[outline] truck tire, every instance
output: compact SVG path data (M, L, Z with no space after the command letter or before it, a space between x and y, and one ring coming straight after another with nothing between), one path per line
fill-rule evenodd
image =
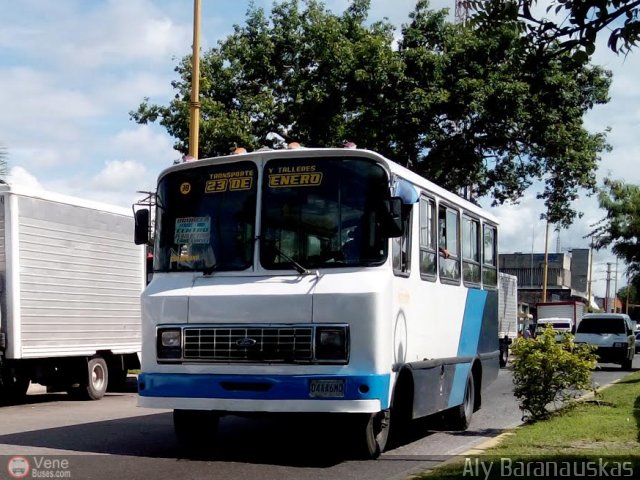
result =
M86 400L98 400L102 398L106 392L109 379L107 363L101 356L95 356L88 359L87 363L85 376L81 380L80 385L69 390L69 394L76 398Z
M27 376L16 373L8 373L2 376L0 387L0 404L13 404L21 402L25 397L30 384L30 380Z
M501 345L500 348L499 365L502 369L502 367L506 367L508 359L508 346L506 345Z
M621 364L621 369L627 371L632 370L632 363L633 359L625 359Z

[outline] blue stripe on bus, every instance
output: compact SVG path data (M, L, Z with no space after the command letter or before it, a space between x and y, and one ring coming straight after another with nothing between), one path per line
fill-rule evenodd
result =
M487 291L476 289L468 289L461 331L457 356L460 357L474 357L478 355L478 350L482 334L487 332L482 332L485 314L485 307L487 303ZM448 408L463 404L466 383L470 370L470 363L463 363L455 365L455 371L448 402Z
M467 296L462 325L457 356L476 356L478 353L478 348L483 322L484 313L487 296L487 291L476 289L468 289Z
M389 390L390 374L370 375L254 375L179 374L169 373L141 373L138 378L139 396L154 397L213 398L236 399L291 400L310 399L310 388L311 380L326 380L343 379L345 383L344 397L339 400L380 400L383 409L389 408ZM336 400L335 396L326 399ZM367 388L361 388L364 384Z
M467 377L469 373L470 367L470 363L460 363L455 365L455 371L448 402L448 408L463 404Z

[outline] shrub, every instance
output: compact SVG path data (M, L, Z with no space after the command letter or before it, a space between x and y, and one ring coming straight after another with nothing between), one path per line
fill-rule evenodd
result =
M514 356L513 371L514 393L525 416L532 420L547 418L550 414L547 406L558 401L564 402L579 395L580 391L591 388L591 371L596 365L596 357L593 346L574 343L574 336L568 333L564 334L561 342L556 342L556 334L550 325L542 332L534 339L517 338L512 346L512 352Z

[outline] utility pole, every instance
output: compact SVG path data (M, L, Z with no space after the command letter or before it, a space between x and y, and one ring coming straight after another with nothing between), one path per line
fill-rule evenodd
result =
M591 240L590 247L589 262L588 295L587 294L588 306L587 311L591 313L592 298L591 300L592 290L592 280L593 260L593 256L594 238L592 235Z
M544 266L543 273L543 288L542 301L543 303L547 302L547 297L548 263L548 242L549 224L548 219L546 219L545 238Z
M617 288L618 268L618 258L616 258L615 271L614 285L613 300L613 313L617 313Z
M190 113L189 136L189 155L194 159L198 159L199 141L200 105L199 97L200 71L199 61L200 43L200 22L201 10L200 6L201 0L194 0L193 38L192 69L192 79L191 92Z
M610 310L609 305L610 286L611 276L611 264L609 261L607 265L606 290L604 302L604 309L605 313L609 313Z

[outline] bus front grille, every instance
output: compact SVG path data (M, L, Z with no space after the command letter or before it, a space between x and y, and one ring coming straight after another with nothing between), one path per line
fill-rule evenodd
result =
M184 345L183 360L188 361L231 362L256 362L301 363L310 362L313 357L313 332L311 327L252 327L248 328L236 327L209 327L205 328L184 328Z

